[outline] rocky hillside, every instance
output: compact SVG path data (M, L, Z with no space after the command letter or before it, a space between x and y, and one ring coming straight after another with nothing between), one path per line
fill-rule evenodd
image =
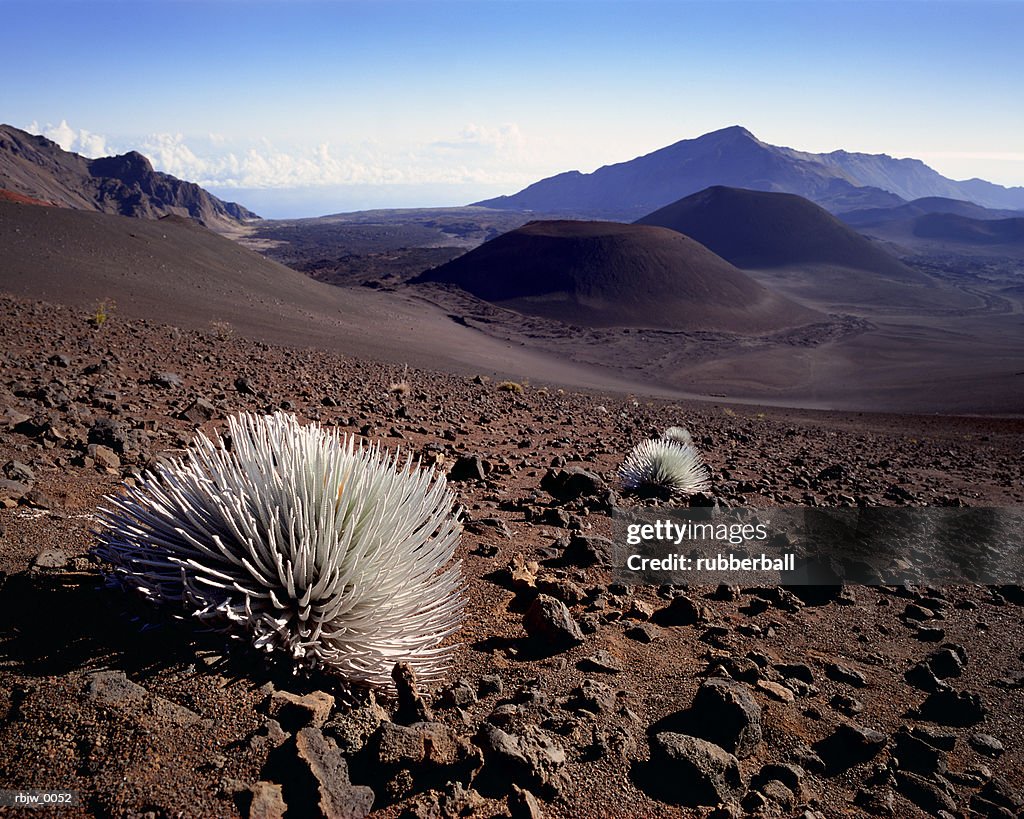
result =
M254 213L235 203L222 201L197 185L154 170L149 160L140 153L133 151L117 156L90 159L64 150L57 144L41 136L32 135L8 125L0 125L0 188L15 195L64 207L144 218L156 218L168 215L188 216L210 228L230 228L247 219L258 218Z

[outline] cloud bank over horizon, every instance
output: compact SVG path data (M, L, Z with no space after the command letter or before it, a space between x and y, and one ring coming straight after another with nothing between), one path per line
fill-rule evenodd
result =
M132 138L112 138L70 125L64 118L58 124L31 122L23 128L30 133L43 135L67 150L92 158L136 150L151 160L155 169L204 186L247 189L302 188L354 185L514 185L533 181L537 173L548 173L548 168L531 157L528 141L514 122L494 126L468 123L458 132L430 142L387 146L368 141L357 144L334 145L329 141L282 147L264 137L251 140L232 140L218 133L190 138L181 133L153 133Z
M198 136L179 133L152 133L135 136L110 136L72 125L64 117L56 124L31 121L24 130L45 136L67 150L92 158L135 150L146 156L157 170L193 182L227 197L234 191L243 192L271 218L286 218L362 208L449 206L515 192L540 179L569 170L591 171L601 165L632 159L639 154L594 159L588 164L563 158L585 159L582 151L567 151L565 144L529 137L516 122L491 125L469 122L456 131L422 142L365 140L358 143L324 141L282 144L262 135L241 140L213 132ZM1024 152L930 151L887 153L920 159L951 179L980 178L1000 183L982 170L986 167L1024 168ZM974 168L974 172L957 174L949 169L960 167ZM649 151L665 146L651 144ZM856 152L858 146L843 146Z

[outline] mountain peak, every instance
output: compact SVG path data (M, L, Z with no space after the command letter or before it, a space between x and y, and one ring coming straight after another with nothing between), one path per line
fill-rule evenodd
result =
M703 135L700 139L725 138L725 137L734 138L742 138L760 142L750 131L744 127L739 125L732 125Z
M853 153L841 150L823 155L767 144L741 125L732 125L695 138L682 140L626 162L601 167L589 174L544 179L513 195L475 203L483 206L544 212L585 214L634 219L713 185L791 193L809 199L835 212L872 207L886 207L923 196L942 196L973 201L986 207L1016 209L1024 208L1024 188L1005 188L991 184L956 182L944 177L917 159L895 159L883 154Z

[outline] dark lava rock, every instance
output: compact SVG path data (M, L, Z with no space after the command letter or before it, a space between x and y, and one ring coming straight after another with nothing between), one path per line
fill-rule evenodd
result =
M392 672L392 677L396 685L397 691L398 707L394 718L395 722L406 725L418 722L428 722L433 721L433 715L425 700L418 691L416 674L408 663L397 663Z
M188 407L179 413L179 418L190 422L199 425L211 420L217 415L217 410L215 406L207 400L201 397L196 397Z
M495 694L501 694L504 688L504 684L500 675L494 674L488 674L481 677L479 681L479 696L483 697Z
M750 690L744 684L728 679L716 678L706 680L698 690L691 709L694 731L697 735L714 743L742 758L749 756L757 749L762 739L762 715L760 706Z
M583 633L565 605L560 601L550 596L541 594L532 603L524 616L523 624L527 633L531 638L540 642L553 649L566 648L584 642Z
M996 738L988 734L982 733L973 733L968 738L968 742L973 749L982 754L994 758L1000 756L1004 753L1005 749L1002 743Z
M833 734L817 743L814 749L824 763L830 774L842 772L855 765L872 759L888 743L888 738L885 734L852 722L844 722L839 724Z
M611 712L618 705L618 696L615 690L603 683L586 678L581 685L573 691L567 705L574 710L584 710L596 714Z
M576 666L584 671L615 674L622 671L621 665L606 649L600 649L596 653L581 660Z
M667 606L655 612L652 619L660 625L671 626L692 625L708 619L708 613L706 608L698 604L685 595L680 595L673 598Z
M295 738L295 750L298 758L308 769L315 781L319 798L317 804L323 816L333 819L361 819L369 814L375 798L374 792L368 787L353 785L350 781L347 763L335 743L315 728L307 727L299 731ZM295 807L294 800L289 798L289 804Z
M335 704L334 697L324 691L315 691L304 696L295 695L286 691L275 691L270 695L268 714L276 719L285 731L292 733L304 727L322 728L330 716Z
M541 806L538 800L529 790L521 788L513 783L513 789L507 800L508 808L511 819L542 819L543 814Z
M486 476L485 468L482 459L478 456L472 455L458 457L448 474L448 480L459 482L462 481L485 480Z
M491 724L483 723L475 740L483 751L485 767L480 776L486 785L506 793L509 783L515 782L527 785L550 797L557 796L567 784L565 771L566 755L561 745L536 726L528 726L522 735L510 734Z
M924 775L931 775L937 773L944 773L946 769L944 751L923 738L915 735L904 726L895 736L894 753L900 764L900 768Z
M796 679L809 684L814 684L813 670L807 664L801 663L779 663L774 665L775 670L779 672L783 678L789 678Z
M988 713L980 694L965 691L941 690L931 693L919 709L919 718L943 725L958 726L967 726L982 721Z
M905 797L918 806L934 814L941 810L951 814L955 813L957 809L956 803L952 797L936 784L912 772L901 770L897 770L895 774L897 790Z
M641 623L643 624L631 627L625 631L625 635L630 638L639 642L648 644L654 641L660 635L661 631L658 627L650 623Z
M1024 810L1024 795L1001 779L993 776L984 786L976 796L990 804L995 805L1010 811L1012 815L1017 815ZM974 807L974 800L972 799L972 807Z
M445 707L464 707L477 701L477 695L475 690L468 680L463 678L458 680L453 684L443 689L440 693L440 702Z
M568 502L583 497L590 497L599 495L608 488L600 476L578 467L572 467L567 469L549 469L540 482L541 488L560 500Z
M687 806L718 805L735 800L744 789L737 758L719 746L696 737L670 732L655 734L651 744L651 758L648 771L649 789L653 794L678 804Z
M570 540L563 554L562 560L565 564L582 567L601 566L606 567L612 565L615 546L611 540L596 536L574 535Z
M380 726L388 717L387 713L376 701L374 695L370 693L367 700L354 706L344 713L336 713L322 730L336 741L342 753L348 755L356 753L366 745L370 737L377 733Z
M888 788L859 788L854 797L854 804L870 814L885 817L892 817L896 816L894 804L894 792Z
M855 687L864 687L868 684L865 676L860 672L847 666L837 663L828 663L825 667L826 673L830 679Z

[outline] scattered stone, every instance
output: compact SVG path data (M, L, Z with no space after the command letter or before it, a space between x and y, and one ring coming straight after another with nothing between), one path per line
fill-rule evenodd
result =
M504 519L494 517L488 517L469 523L466 528L468 531L479 534L490 531L506 539L511 539L514 535Z
M826 673L830 679L855 687L864 687L868 684L865 676L860 672L847 666L837 663L828 663L825 667Z
M281 784L264 781L257 781L250 788L252 796L247 819L283 819L288 808L283 797Z
M433 722L433 715L425 700L418 691L416 674L408 663L397 663L392 672L392 678L395 683L397 691L398 707L394 718L397 723L407 725L419 722Z
M173 372L166 371L164 372L154 372L150 378L150 382L156 386L167 389L178 387L182 385L182 380L180 376Z
M577 667L584 671L604 673L618 673L622 671L621 665L606 649L599 649L596 653L579 661Z
M362 819L370 813L375 797L374 793L369 787L353 785L350 781L347 763L336 744L315 728L307 727L300 730L295 738L295 747L298 758L307 766L317 783L319 796L319 809L327 819Z
M888 743L888 737L881 732L850 722L844 722L839 724L833 734L816 744L815 750L831 774L842 772L855 765L872 759Z
M56 547L48 547L39 552L32 561L33 568L42 569L61 569L66 567L71 561L73 557L63 550Z
M653 791L671 801L685 806L716 805L733 801L742 793L743 786L737 758L716 744L688 735L669 732L655 734L651 744L650 777Z
M655 612L653 618L658 624L666 626L679 626L692 625L698 622L705 621L710 617L706 608L698 604L685 595L680 595L673 598L667 606Z
M581 685L573 691L569 701L572 708L585 710L595 714L610 712L615 709L618 703L618 698L616 693L611 687L595 680L585 679Z
M567 469L549 469L540 482L541 488L560 500L567 502L583 497L590 497L597 496L607 489L605 482L600 477L593 473L578 467L571 467Z
M207 400L201 397L196 397L188 407L179 413L179 418L190 422L194 424L199 425L211 420L216 416L218 411L214 405Z
M967 726L982 721L988 713L980 694L965 691L941 690L931 693L919 709L920 719L951 726Z
M894 794L891 788L883 787L875 788L859 788L854 797L854 804L870 814L885 817L895 817Z
M1002 743L996 738L991 735L983 733L973 733L968 738L968 742L974 750L986 756L995 758L1000 756L1004 753L1005 749Z
M599 566L606 567L612 565L615 547L612 541L602 537L581 535L573 535L563 553L563 562L569 565L584 567Z
M539 801L530 791L513 784L513 789L508 798L508 808L511 819L542 819L543 813Z
M907 620L921 621L929 620L935 618L936 613L930 609L914 603L910 603L905 607L904 616Z
M934 783L912 772L901 770L896 770L895 775L897 790L905 797L923 809L934 814L940 811L945 811L950 814L954 814L957 809L956 803L951 796Z
M5 479L0 479L0 503L10 507L16 506L19 501L26 497L30 490L30 486L22 482Z
M651 623L644 623L629 628L625 631L625 635L631 639L647 644L651 643L660 636L661 630L656 626Z
M455 482L482 480L486 479L486 473L484 464L481 458L476 455L460 456L453 465L448 474L448 479Z
M936 773L944 773L946 769L944 750L909 731L904 726L895 736L894 753L899 762L902 769L909 770L922 775L929 776Z
M504 688L503 682L501 676L496 674L488 674L481 677L479 683L479 696L483 697L495 694L501 694Z
M536 726L528 726L522 735L510 734L491 724L483 723L475 740L484 752L485 770L480 774L487 781L498 781L504 789L511 782L522 782L550 797L556 797L568 783L565 771L566 755L561 745Z
M835 710L850 716L855 716L863 711L864 707L863 703L859 700L847 694L837 694L830 699L830 704Z
M758 689L764 692L772 698L780 702L791 703L795 701L795 695L793 691L786 686L776 682L768 680L759 680L756 685Z
M370 737L376 733L382 723L388 719L387 712L377 703L374 693L370 692L367 696L367 700L352 707L345 713L336 713L330 721L324 725L323 730L335 740L343 754L350 755L358 752L366 745Z
M525 630L530 637L553 649L561 649L584 643L583 633L565 605L560 601L548 595L541 594L532 603L524 616L523 623Z
M301 696L285 691L274 691L270 696L267 713L278 721L286 732L293 733L304 727L322 728L330 716L335 704L334 697L323 691L317 691Z
M476 702L477 698L476 692L468 680L461 678L452 685L443 689L440 694L440 702L445 707L464 707Z
M807 664L801 663L778 663L773 666L784 678L788 678L796 679L809 684L814 684L813 670Z
M700 687L694 699L691 711L694 722L695 733L731 752L741 759L751 755L762 741L761 708L749 689L743 684L727 679L707 679Z

